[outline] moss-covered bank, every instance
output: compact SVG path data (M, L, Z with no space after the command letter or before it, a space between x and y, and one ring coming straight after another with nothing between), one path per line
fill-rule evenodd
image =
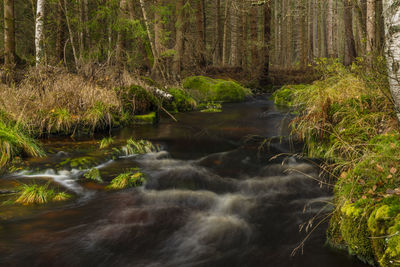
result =
M389 266L400 266L400 134L392 104L389 97L387 78L365 68L360 64L347 68L335 62L328 63L322 61L324 78L309 85L285 86L274 94L275 104L291 106L300 115L292 122L293 133L305 141L308 156L327 160L324 169L328 170L337 178L334 188L334 201L335 207L327 234L329 244L334 247L348 250L349 253L372 265Z

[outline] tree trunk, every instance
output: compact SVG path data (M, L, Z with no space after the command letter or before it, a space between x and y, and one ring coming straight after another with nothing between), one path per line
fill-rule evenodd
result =
M230 0L225 0L225 13L224 20L223 39L223 43L222 54L223 52L222 59L222 64L225 65L227 64L228 58L228 53L227 49L228 45L228 26L229 10L229 6Z
M327 47L328 57L332 57L334 56L333 47L333 0L328 0L327 21Z
M213 59L215 65L221 64L222 50L222 36L221 17L221 0L216 0L215 3L215 40L214 57L214 61Z
M203 4L204 4L202 0L197 0L196 14L197 28L197 37L198 41L197 44L197 48L198 58L200 66L204 67L206 65L205 52L206 54L205 48L205 44L204 17L204 8Z
M177 0L176 3L176 31L175 52L176 52L174 56L172 70L173 70L173 74L175 78L179 78L181 71L182 59L184 51L184 11L183 9L185 4L185 0Z
M36 60L36 64L37 66L41 64L44 56L43 44L44 18L44 14L45 0L37 0L36 20L35 25L35 46Z
M125 39L126 32L120 28L122 28L120 25L118 32L117 40L116 55L116 62L118 66L122 67L124 64L124 59L125 61L123 54L124 53ZM128 19L129 17L128 13L127 0L120 0L119 13L119 20L122 21Z
M367 0L367 13L366 30L367 34L366 51L367 53L371 53L374 50L376 43L375 39L376 35L375 30L376 32L376 19L375 21L376 16L375 12L376 8L375 4L375 0Z
M14 69L15 65L15 32L14 5L14 0L4 0L4 49L5 63L5 67L10 70Z
M356 52L354 38L353 31L352 10L352 0L344 0L344 17L345 37L346 41L345 52L345 59L344 61L345 65L350 65L354 60L356 56Z
M69 40L70 40L73 53L74 60L75 66L78 70L79 66L79 61L77 55L75 44L74 35L72 29L71 23L69 17L70 16L68 12L68 0L64 0L64 8L65 16L69 34Z
M62 5L61 1L57 1L57 21L56 40L56 59L57 63L61 62L63 59L64 39L64 19L63 14Z
M251 63L254 69L258 67L258 19L257 21L258 15L258 7L256 7L252 6L251 8L250 6L250 30L251 50Z
M385 33L386 51L386 55L388 67L389 81L391 94L393 98L395 104L397 116L400 122L400 45L399 47L400 39L400 7L395 0L385 0L384 5Z
M231 57L230 62L232 66L237 66L239 65L238 54L239 52L238 45L239 19L238 11L239 9L237 0L232 0L233 5L233 9L231 13L231 51L230 53Z

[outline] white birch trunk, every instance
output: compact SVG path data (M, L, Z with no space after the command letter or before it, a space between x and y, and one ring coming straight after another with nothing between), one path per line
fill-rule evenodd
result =
M389 81L391 94L393 98L396 107L396 111L399 121L400 119L400 7L396 4L397 0L384 0L384 8L385 32L386 52L386 56L388 67Z
M36 23L35 21L35 41L36 61L36 65L38 65L42 63L43 55L44 55L43 50L43 40L44 20L44 10L45 0L37 0Z

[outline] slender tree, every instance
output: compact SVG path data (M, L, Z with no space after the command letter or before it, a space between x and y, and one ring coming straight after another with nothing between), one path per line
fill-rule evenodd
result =
M14 0L4 0L4 54L5 58L4 59L6 68L11 69L13 69L15 65L15 33L14 4Z

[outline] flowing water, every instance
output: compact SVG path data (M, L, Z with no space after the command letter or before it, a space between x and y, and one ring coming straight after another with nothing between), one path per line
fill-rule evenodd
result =
M29 207L13 205L0 206L0 266L308 266L365 266L353 258L324 246L326 223L319 225L296 256L291 256L292 249L296 248L307 234L299 231L299 225L318 214L326 214L332 207L326 204L332 200L331 193L311 178L318 176L318 169L313 165L289 155L270 159L277 154L291 152L294 148L286 138L281 139L276 136L288 136L287 123L289 119L285 114L278 112L270 101L260 98L246 103L225 105L223 113L207 114L196 112L177 115L179 123L164 121L156 127L146 126L112 133L121 143L129 137L146 138L157 144L163 149L159 152L138 156L131 155L113 160L97 149L98 145L92 140L71 141L67 140L49 140L46 146L50 153L48 158L30 161L30 171L20 172L0 179L0 188L6 188L17 182L35 179L49 180L77 195L76 199L62 204ZM83 170L73 169L72 158L89 161L96 166L106 180L110 180L127 168L138 167L147 175L147 182L143 187L114 192L105 191L102 185L82 181ZM254 136L273 137L261 147L260 138Z

